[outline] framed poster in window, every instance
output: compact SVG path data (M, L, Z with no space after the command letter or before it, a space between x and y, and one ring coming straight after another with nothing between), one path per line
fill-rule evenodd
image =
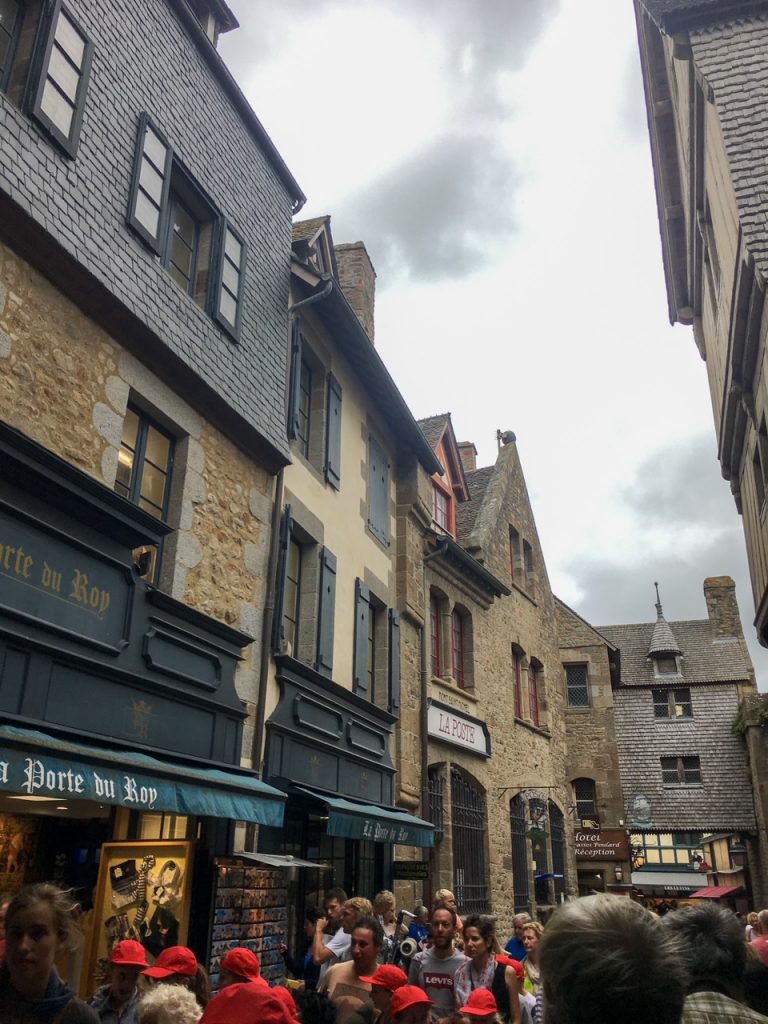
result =
M110 842L103 846L93 914L88 937L87 977L82 978L83 987L92 991L104 971L112 948L120 939L131 938L140 941L147 951L148 962L152 963L163 949L176 945L186 945L189 921L194 843L187 841Z

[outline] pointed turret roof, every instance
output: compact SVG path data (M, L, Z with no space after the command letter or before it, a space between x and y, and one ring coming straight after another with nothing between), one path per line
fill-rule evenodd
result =
M682 653L670 626L664 617L658 589L657 581L655 585L657 599L656 603L657 619L653 632L648 652L649 657L654 657L660 655L678 655Z

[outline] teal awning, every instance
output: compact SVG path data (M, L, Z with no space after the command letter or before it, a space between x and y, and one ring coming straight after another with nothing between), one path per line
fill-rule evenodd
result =
M292 791L309 796L323 803L328 811L327 835L409 846L430 847L434 845L434 825L397 808L373 804L367 804L336 795L331 795L305 787L293 786Z
M184 815L195 815L239 821L248 821L270 826L282 826L285 794L247 772L227 771L220 768L200 768L169 762L135 751L113 750L54 737L41 732L0 723L0 792L64 799L88 800L146 811L157 810Z

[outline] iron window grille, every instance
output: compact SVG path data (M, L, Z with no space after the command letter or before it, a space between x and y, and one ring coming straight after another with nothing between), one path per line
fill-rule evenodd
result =
M488 896L486 852L487 819L485 793L455 768L451 768L451 804L454 871L454 890L461 913L486 913L488 909Z
M512 864L512 880L514 909L516 913L530 910L530 887L528 853L527 824L526 806L524 798L518 795L510 800L510 821Z
M684 756L661 757L662 781L664 785L679 786L697 785L702 783L700 757L692 755Z
M444 820L445 816L444 795L444 783L442 775L438 768L429 768L428 773L428 789L429 819L435 827L435 842L440 842L444 837Z
M690 688L660 689L653 691L654 716L658 719L666 719L689 718L693 717Z

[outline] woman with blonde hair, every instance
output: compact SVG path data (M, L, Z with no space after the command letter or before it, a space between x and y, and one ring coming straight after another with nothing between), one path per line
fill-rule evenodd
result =
M200 1006L193 992L183 986L174 984L163 984L155 986L142 996L138 1005L138 1024L198 1024L202 1013Z
M526 955L523 965L525 976L523 984L524 991L536 997L541 989L541 980L538 956L538 945L545 928L539 921L529 921L524 925L522 939L526 949Z
M5 956L0 973L0 1020L5 1024L53 1024L64 1019L70 1024L99 1024L99 1018L93 1010L77 998L67 984L59 978L54 965L56 955L63 950L76 948L80 936L76 921L78 906L67 893L52 884L42 883L24 887L11 901L5 917L6 945Z

